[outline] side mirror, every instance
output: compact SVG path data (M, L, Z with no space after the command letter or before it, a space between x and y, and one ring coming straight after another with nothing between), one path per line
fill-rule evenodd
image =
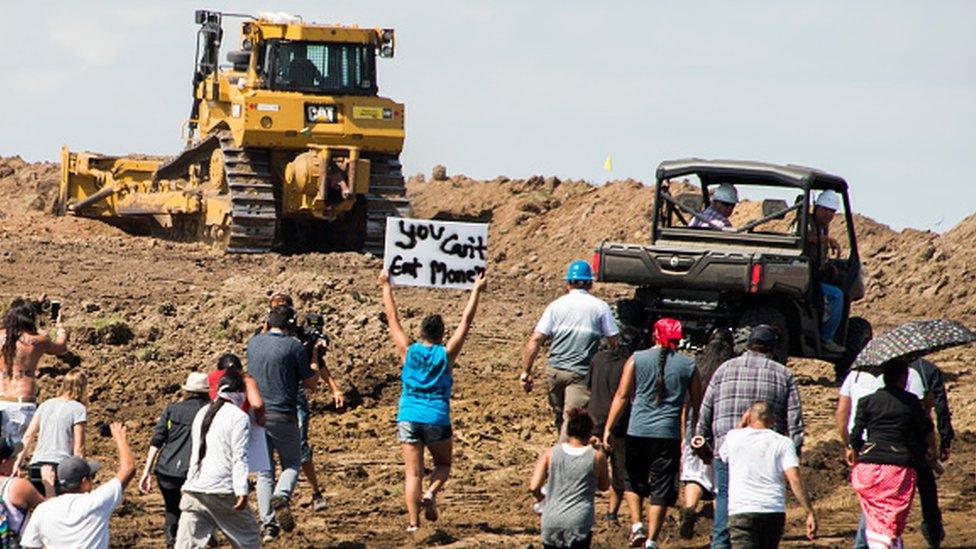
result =
M394 30L392 29L383 29L381 33L381 39L379 49L379 56L382 58L393 58L394 56L395 45Z
M784 212L774 218L775 219L785 219L785 212L789 207L786 200L776 199L764 199L762 203L762 209L763 217L766 217L777 212Z

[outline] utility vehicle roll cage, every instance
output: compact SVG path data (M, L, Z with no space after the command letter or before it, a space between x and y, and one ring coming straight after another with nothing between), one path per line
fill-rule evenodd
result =
M816 169L794 165L782 165L760 162L729 160L707 160L692 158L661 162L656 171L655 206L653 216L651 240L655 242L662 238L681 240L701 240L752 245L766 245L774 247L799 248L805 246L809 224L811 197L813 191L833 190L841 196L847 228L850 251L849 259L859 259L854 229L853 216L847 191L848 185L843 178ZM760 185L770 187L794 188L802 192L802 199L794 204L764 212L762 217L732 231L689 228L661 227L661 212L666 205L694 218L698 213L672 196L668 190L668 181L692 175L700 180L703 208L710 204L709 187L724 183L740 186ZM768 221L782 217L794 209L798 212L798 232L796 236L751 233L751 229Z

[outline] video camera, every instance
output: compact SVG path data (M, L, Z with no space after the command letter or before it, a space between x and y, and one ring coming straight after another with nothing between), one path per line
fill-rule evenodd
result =
M320 313L306 313L303 324L297 327L296 332L296 337L307 347L313 346L317 341L322 340L327 346L329 343L329 337L323 332L324 322L324 316Z

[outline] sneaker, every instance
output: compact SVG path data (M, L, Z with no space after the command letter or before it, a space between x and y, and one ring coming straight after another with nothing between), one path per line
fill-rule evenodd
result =
M436 502L433 494L428 493L423 496L421 504L424 510L424 518L431 522L436 522L439 516L437 511Z
M325 499L322 494L317 492L312 495L311 504L314 512L322 512L327 508L327 504Z
M821 349L831 354L838 355L843 354L846 349L838 344L831 340L832 341L821 341Z
M407 534L416 532L419 530L419 526L415 525L408 525L405 530Z
M617 513L609 512L602 516L601 520L605 522L613 522L613 523L617 522L618 518L618 517Z
M290 504L289 499L283 496L274 496L271 501L271 505L280 528L286 532L290 532L294 530L296 524L290 509Z
M646 549L658 549L658 544L654 541L649 539L645 542L644 547Z
M647 532L643 523L636 523L632 525L629 540L630 547L634 547L636 548L643 547L645 542L647 541Z
M275 540L279 535L279 530L277 526L271 525L267 525L262 528L262 543L269 543Z
M693 508L681 508L679 534L682 539L691 539L694 535L694 529L697 518L697 514Z
M537 514L542 515L545 507L545 500L544 500L533 503L533 511Z

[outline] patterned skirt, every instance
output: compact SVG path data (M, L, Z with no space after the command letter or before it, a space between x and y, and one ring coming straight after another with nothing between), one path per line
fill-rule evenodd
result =
M854 466L851 475L852 486L859 496L861 505L866 521L866 535L869 549L894 549L902 547L901 536L905 528L915 490L916 473L913 468L894 465L866 463L859 463Z

